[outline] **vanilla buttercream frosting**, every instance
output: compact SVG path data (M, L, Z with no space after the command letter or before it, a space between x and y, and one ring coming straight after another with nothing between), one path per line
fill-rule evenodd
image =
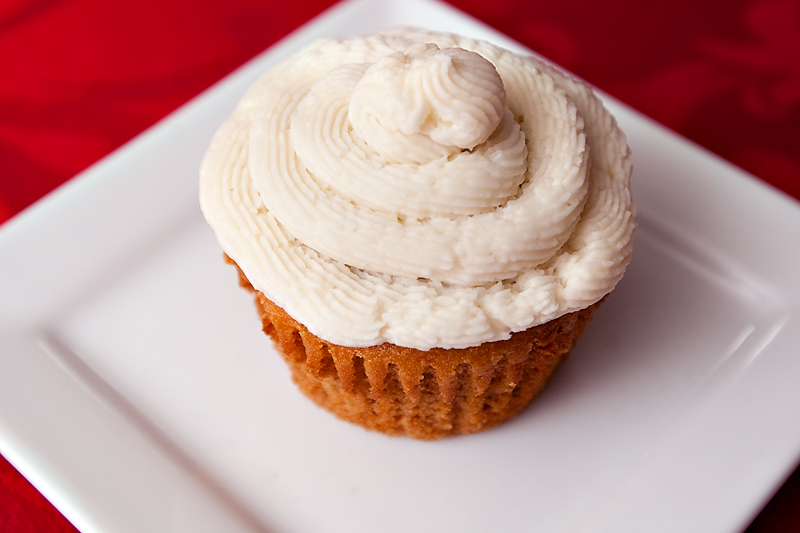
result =
M370 36L316 41L269 71L249 89L230 118L219 128L201 165L201 206L225 253L237 263L253 286L323 340L347 346L371 346L387 342L418 349L467 347L498 339L596 303L615 287L629 262L634 230L634 212L629 186L631 167L625 136L590 88L531 57L521 56L486 42L448 34L408 28Z

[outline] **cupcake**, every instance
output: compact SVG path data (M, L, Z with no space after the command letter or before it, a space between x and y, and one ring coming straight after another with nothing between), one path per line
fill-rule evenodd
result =
M431 439L483 431L515 416L533 399L568 353L599 304L622 277L630 258L634 229L634 212L629 186L631 167L625 136L590 88L532 57L521 56L484 41L406 27L370 36L317 41L268 71L248 91L214 137L201 166L200 197L202 210L245 288L253 292L264 329L286 361L301 392L340 418L386 434Z

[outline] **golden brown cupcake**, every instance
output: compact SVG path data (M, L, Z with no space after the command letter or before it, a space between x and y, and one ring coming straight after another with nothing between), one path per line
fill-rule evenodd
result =
M364 37L316 42L269 71L248 92L215 136L201 167L201 205L227 256L238 267L243 285L254 292L263 325L286 360L300 389L317 403L346 420L386 433L428 439L481 431L513 417L538 393L581 333L597 304L616 286L629 261L635 224L629 184L631 166L624 134L589 88L530 57L520 56L482 41L413 28Z

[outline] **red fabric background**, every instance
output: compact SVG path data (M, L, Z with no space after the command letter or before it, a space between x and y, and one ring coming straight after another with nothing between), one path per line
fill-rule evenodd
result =
M180 0L3 0L0 4L0 224L122 144L333 3L329 0L282 2L275 0L230 0L211 2ZM515 38L648 115L789 194L800 199L800 17L800 0L677 0L670 2L647 2L643 0L579 0L560 2L541 0L452 0L453 4ZM0 456L0 532L58 532L75 530ZM800 531L800 474L796 473L748 530L752 532Z

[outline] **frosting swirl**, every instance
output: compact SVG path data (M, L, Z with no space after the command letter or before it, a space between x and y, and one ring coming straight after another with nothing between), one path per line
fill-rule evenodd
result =
M343 345L364 346L388 342L421 349L464 347L495 340L594 303L614 288L629 261L634 225L629 187L630 163L624 136L590 89L534 59L519 56L488 43L446 34L407 29L368 37L316 42L264 75L243 98L234 113L218 131L201 167L201 205L225 252L238 263L252 284L321 338Z

